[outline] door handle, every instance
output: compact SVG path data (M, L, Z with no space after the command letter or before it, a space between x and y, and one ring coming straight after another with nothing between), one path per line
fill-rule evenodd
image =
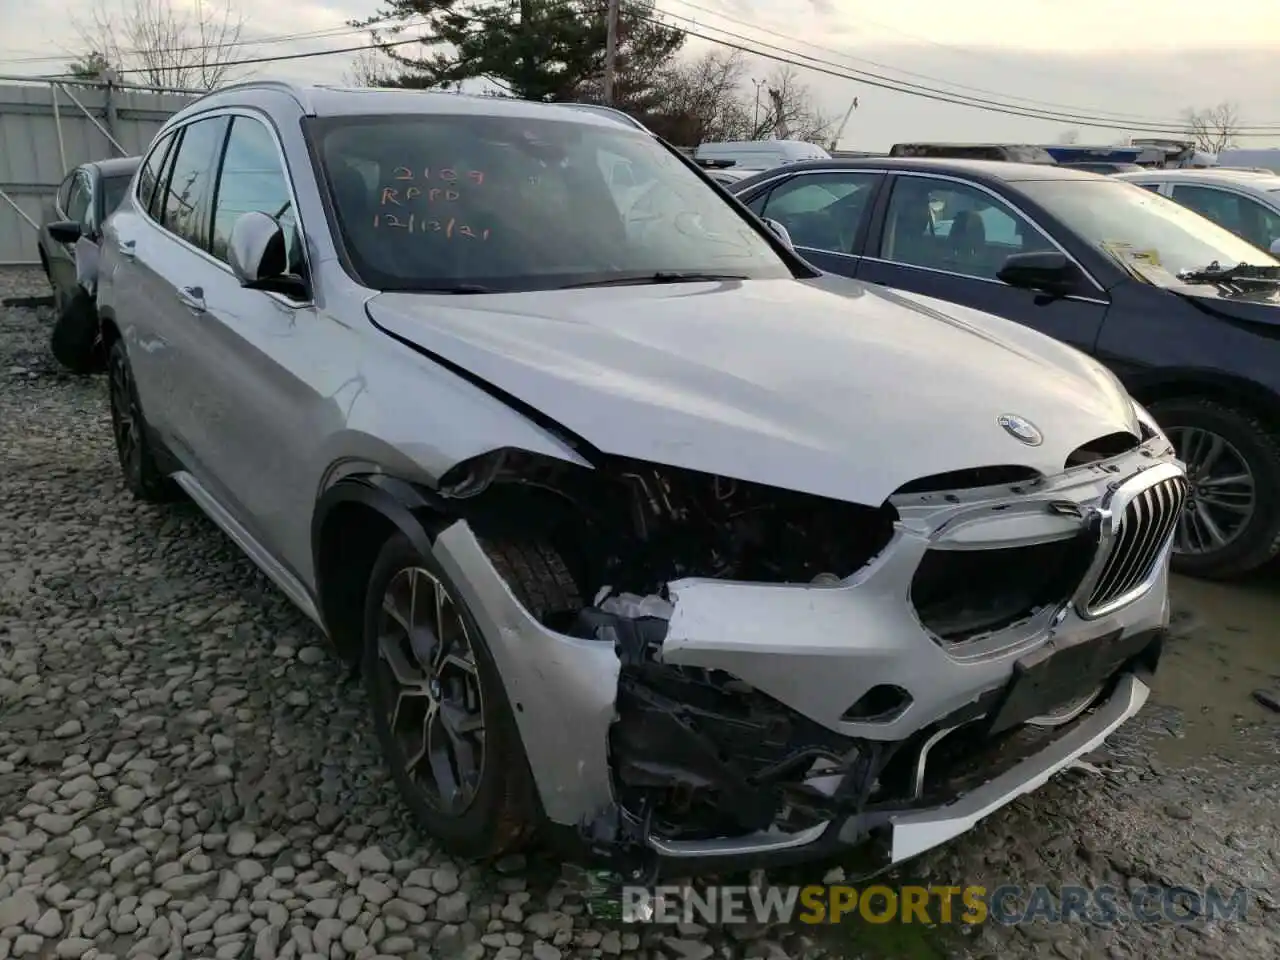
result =
M177 298L185 306L194 313L203 313L206 308L202 288L197 286L180 287L177 292Z
M136 240L131 240L125 241L121 240L117 242L118 252L125 257L131 259L136 255Z

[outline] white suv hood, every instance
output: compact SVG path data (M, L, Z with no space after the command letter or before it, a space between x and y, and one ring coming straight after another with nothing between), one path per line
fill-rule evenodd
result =
M1115 380L1090 358L1033 331L967 308L825 278L820 281L705 282L492 295L379 294L368 302L369 315L382 329L466 371L548 416L602 452L876 506L909 480L970 467L1023 464L1050 476L1062 471L1069 452L1106 433L1138 430L1131 402ZM1045 438L1040 446L1028 446L1002 428L997 419L1009 413L1031 421Z

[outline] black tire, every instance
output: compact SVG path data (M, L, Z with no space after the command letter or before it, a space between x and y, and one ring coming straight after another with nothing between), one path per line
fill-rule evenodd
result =
M452 855L471 860L497 857L526 848L536 835L543 818L537 792L505 689L478 625L447 573L430 556L423 557L404 534L396 534L383 546L371 572L365 599L362 672L372 707L375 730L397 788L418 823ZM407 753L391 730L392 691L380 663L379 638L384 596L396 577L413 568L421 568L438 580L448 592L468 634L482 696L485 755L473 797L466 809L456 814L442 809L436 798L407 772ZM504 545L496 555L528 574L528 579L507 580L518 595L527 588L531 612L537 614L540 597L568 603L569 597L553 595L554 587L544 582L534 571L548 565L543 551Z
M1280 442L1270 426L1252 413L1209 399L1189 397L1159 401L1150 405L1149 410L1157 421L1176 441L1180 431L1189 429L1211 434L1226 441L1246 466L1253 479L1254 501L1252 515L1222 548L1197 553L1178 552L1176 539L1172 565L1176 572L1197 578L1223 580L1237 578L1265 564L1280 551Z
M108 386L113 433L125 486L135 498L143 502L158 503L171 501L180 495L179 489L158 466L134 381L124 342L118 339L112 343L108 355Z
M94 298L81 288L69 303L65 304L55 321L50 341L51 351L59 364L72 373L83 375L102 372L105 365L98 320Z

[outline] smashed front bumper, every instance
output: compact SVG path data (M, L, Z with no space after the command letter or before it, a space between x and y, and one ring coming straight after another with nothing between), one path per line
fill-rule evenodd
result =
M670 617L659 617L660 654L652 669L722 677L768 702L823 743L831 776L809 774L803 788L814 800L808 819L791 817L725 833L670 830L671 819L634 806L620 787L620 769L687 779L694 790L731 769L744 789L727 802L739 823L751 821L756 783L722 744L719 758L685 749L696 711L683 709L679 684L667 690L636 679L617 628L590 640L555 632L529 616L497 573L465 521L440 534L433 549L472 609L502 676L548 821L579 830L598 851L637 850L687 871L805 860L854 846L871 851L874 870L896 863L965 832L983 817L1040 784L1096 745L1143 706L1167 616L1168 545L1185 486L1181 467L1146 448L1030 486L911 495L894 500L900 519L892 542L868 565L843 581L813 586L689 580L669 584ZM941 555L962 554L975 565L991 552L1043 546L1065 544L1053 557L1079 564L1064 595L994 629L945 637L923 623L911 591L920 571ZM663 749L661 719L675 718ZM833 764L842 749L848 763Z

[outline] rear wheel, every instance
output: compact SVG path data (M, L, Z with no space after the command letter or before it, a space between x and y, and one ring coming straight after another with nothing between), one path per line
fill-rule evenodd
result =
M122 340L116 339L111 345L108 356L108 376L110 409L114 439L125 485L134 497L145 502L164 502L174 499L178 493L176 486L163 472L158 465L153 451L146 421L143 415L125 346Z
M386 542L372 570L366 595L362 671L374 714L374 727L397 787L416 819L454 855L471 859L497 856L523 848L532 838L541 818L536 789L500 675L474 618L458 590L433 557L422 555L402 533ZM537 614L536 601L552 588L532 582L530 611ZM537 552L504 546L499 555L538 559ZM518 580L512 590L522 591Z
M77 374L87 374L101 372L104 364L98 320L94 298L81 288L70 302L64 303L55 321L50 341L50 348L56 360L66 369Z
M1247 412L1208 399L1186 398L1155 402L1149 409L1174 444L1178 458L1186 464L1191 491L1175 532L1173 566L1177 572L1210 579L1227 579L1242 575L1268 562L1280 549L1280 445L1269 425Z

